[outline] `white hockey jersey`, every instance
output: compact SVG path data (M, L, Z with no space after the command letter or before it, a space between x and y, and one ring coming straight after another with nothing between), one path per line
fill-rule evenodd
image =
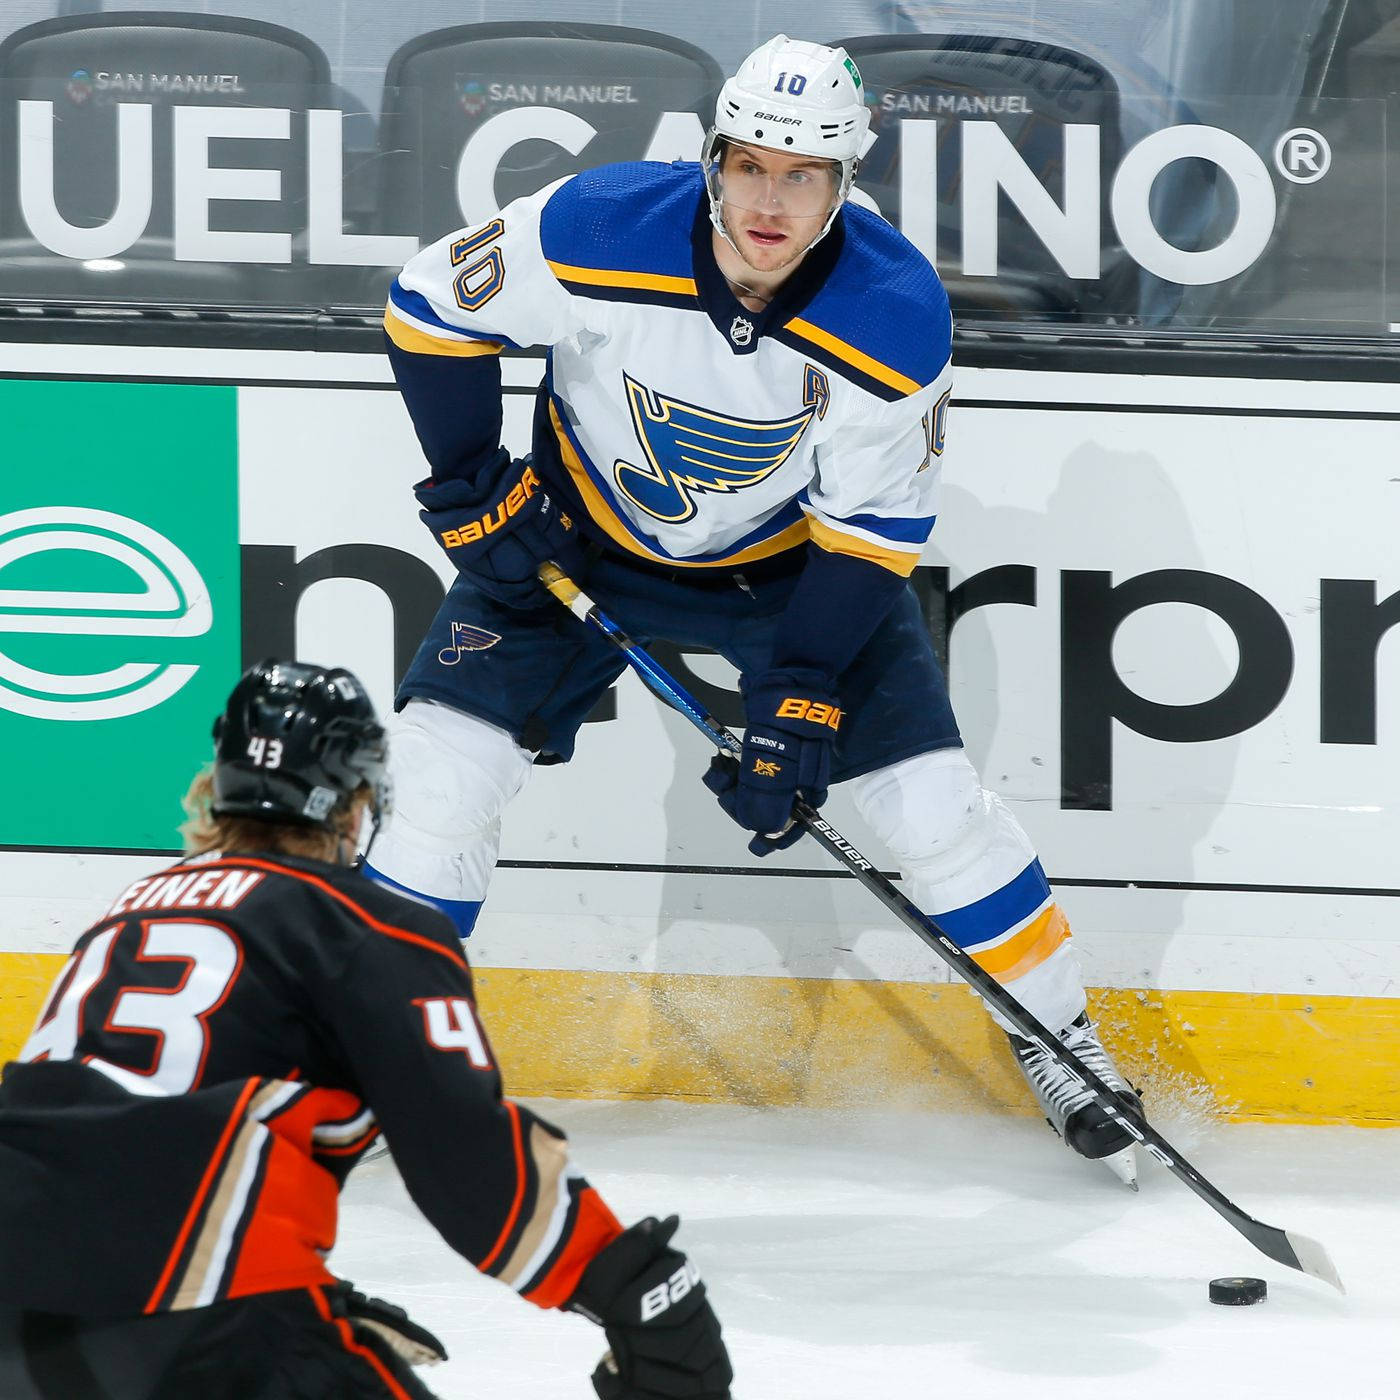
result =
M505 347L550 346L546 384L552 450L535 458L548 485L551 456L599 537L623 551L672 568L736 567L811 540L829 551L861 557L903 576L912 572L932 527L951 378L949 302L935 271L914 247L876 214L851 205L761 314L744 309L714 264L706 191L698 164L619 164L589 171L512 204L487 224L450 235L414 256L395 281L386 310L385 329L401 351L431 355L493 355Z

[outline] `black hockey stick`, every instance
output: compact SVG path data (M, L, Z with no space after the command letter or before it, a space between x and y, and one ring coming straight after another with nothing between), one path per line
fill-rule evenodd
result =
M894 887L858 849L800 798L794 805L795 820L1012 1025L1093 1095L1094 1101L1145 1149L1259 1250L1276 1261L1345 1290L1325 1247L1310 1237L1271 1226L1243 1212L1178 1153L1131 1104L1121 1098L937 925ZM544 563L538 572L542 582L557 600L610 641L663 701L691 721L722 752L738 759L743 750L740 740L711 715L553 563Z

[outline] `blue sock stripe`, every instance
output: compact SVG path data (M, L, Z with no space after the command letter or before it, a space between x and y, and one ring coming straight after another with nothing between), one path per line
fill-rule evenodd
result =
M364 869L366 876L378 884L417 900L431 904L449 917L457 927L459 937L465 940L471 935L484 901L452 900L415 890L389 877L366 862Z
M1039 859L1034 860L1014 879L991 894L966 906L936 915L936 922L957 943L964 948L985 942L1024 922L1050 897L1050 889Z

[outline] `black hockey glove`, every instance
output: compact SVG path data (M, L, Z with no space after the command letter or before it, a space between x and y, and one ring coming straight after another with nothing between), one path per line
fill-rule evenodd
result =
M403 1308L359 1292L347 1281L342 1280L326 1290L332 1316L348 1320L354 1332L368 1332L382 1341L398 1357L412 1366L433 1365L448 1359L442 1342L424 1327L413 1322Z
M791 846L805 833L792 822L792 807L799 793L812 807L819 807L827 798L832 747L842 716L827 676L811 669L769 670L741 681L746 713L746 734L737 770L733 759L717 755L703 781L717 796L723 809L745 829L759 833L749 842L749 850L758 857Z
M441 483L421 482L415 489L422 519L458 570L485 594L509 606L522 609L543 607L550 598L537 578L538 565L552 558L569 576L581 576L584 562L575 526L543 489L529 457L512 462L503 451L486 484L453 480Z
M599 1400L729 1400L733 1372L717 1320L695 1266L669 1243L679 1224L678 1216L659 1222L651 1216L632 1226L593 1259L565 1307L603 1326L611 1350L594 1370L592 1381Z

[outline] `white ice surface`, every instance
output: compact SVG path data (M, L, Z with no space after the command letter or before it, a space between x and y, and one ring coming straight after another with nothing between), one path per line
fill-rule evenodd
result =
M1261 1255L1159 1164L1145 1162L1138 1196L1069 1154L1038 1120L657 1104L538 1102L533 1107L569 1131L575 1158L624 1221L678 1211L684 1219L678 1241L699 1262L724 1326L736 1369L735 1400L1313 1400L1391 1400L1400 1390L1400 1131L1214 1125L1188 1110L1159 1127L1237 1206L1263 1221L1323 1242L1349 1290L1346 1297ZM446 1341L450 1362L419 1374L445 1400L592 1400L587 1375L604 1348L601 1333L580 1318L541 1312L471 1270L445 1247L411 1204L389 1158L357 1168L343 1195L341 1239L331 1265L362 1288L399 1303ZM1266 1278L1270 1296L1256 1307L1226 1308L1207 1301L1208 1279L1241 1274Z

